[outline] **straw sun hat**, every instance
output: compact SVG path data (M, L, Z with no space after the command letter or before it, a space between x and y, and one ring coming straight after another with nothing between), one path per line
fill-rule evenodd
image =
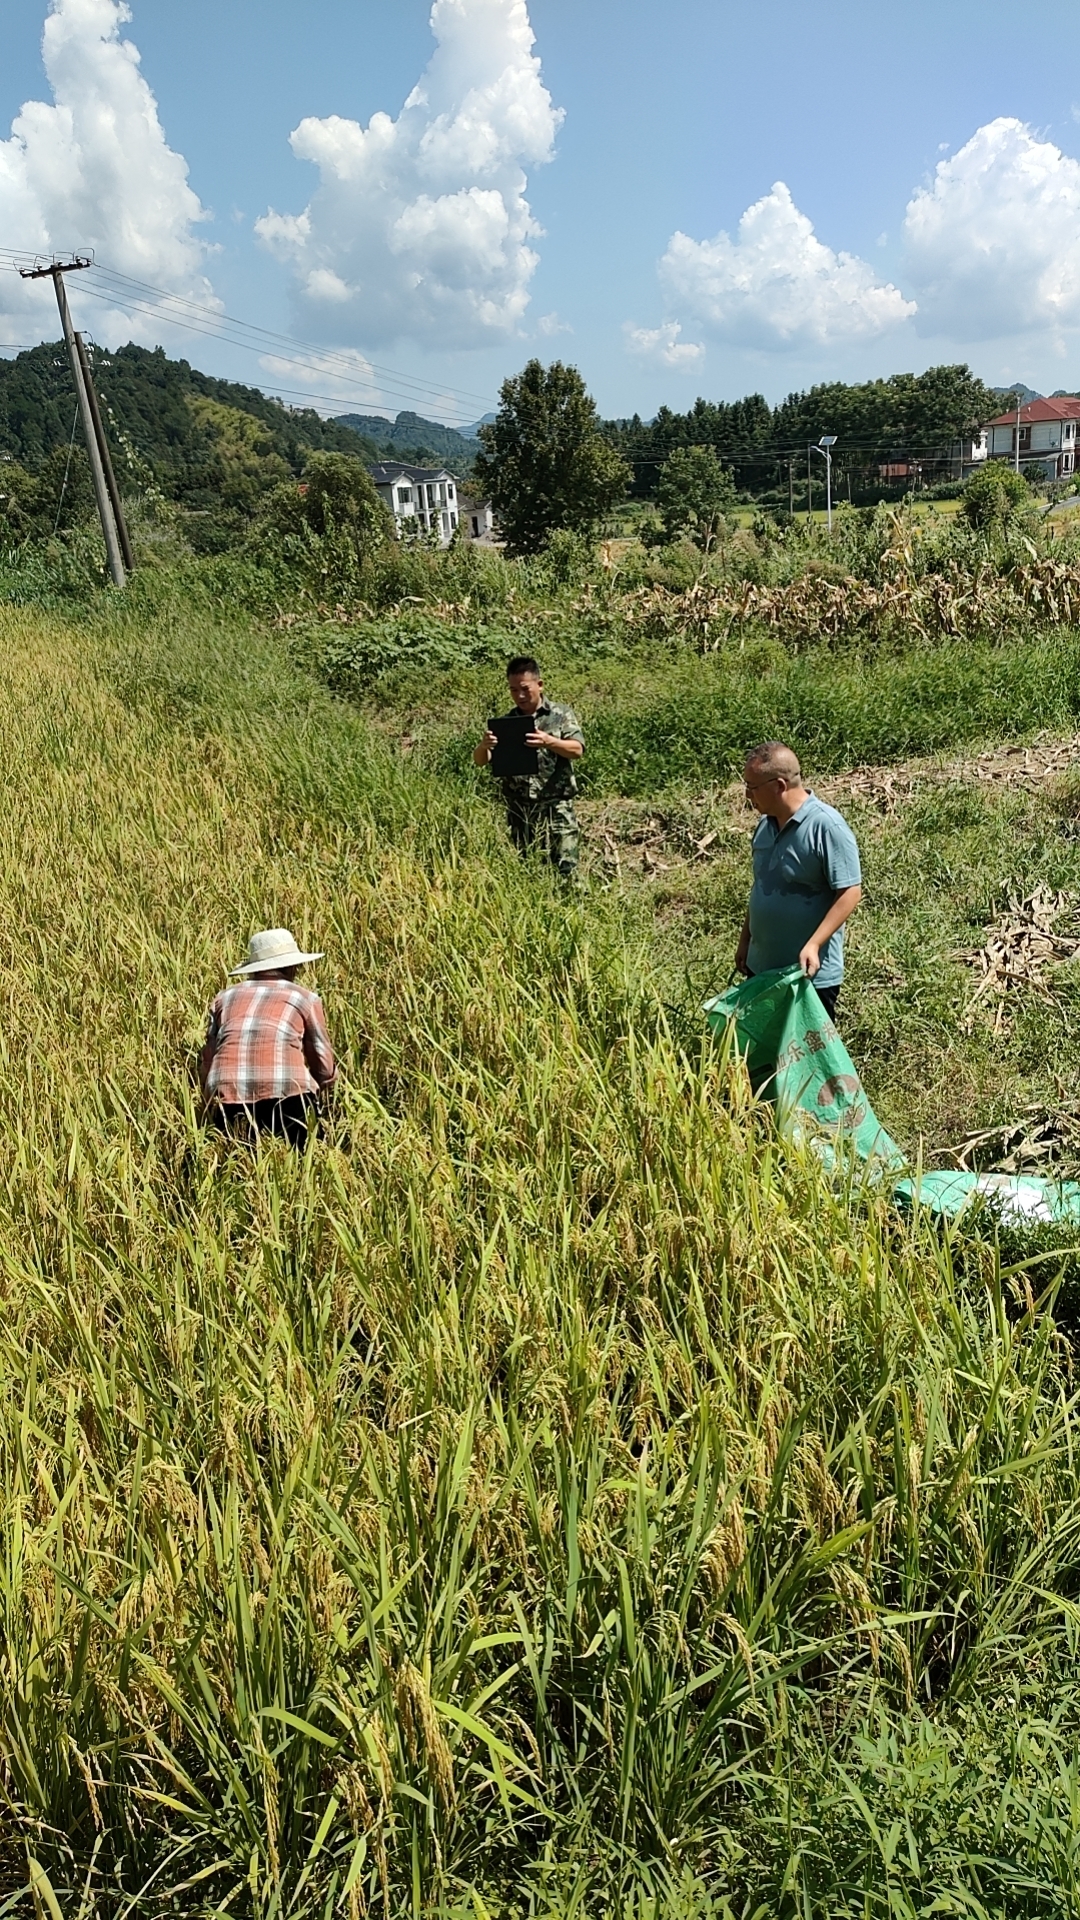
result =
M293 967L316 961L324 957L322 953L300 951L291 932L284 929L272 929L255 933L250 939L247 962L230 970L232 975L253 975L287 967Z

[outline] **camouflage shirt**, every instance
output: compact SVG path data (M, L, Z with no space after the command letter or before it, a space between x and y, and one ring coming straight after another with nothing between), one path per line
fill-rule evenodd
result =
M499 779L506 798L548 802L565 798L577 792L577 785L574 773L574 761L543 749L538 749L538 774L530 776L513 776ZM543 699L533 718L536 730L560 739L576 741L585 744L579 721L572 710Z

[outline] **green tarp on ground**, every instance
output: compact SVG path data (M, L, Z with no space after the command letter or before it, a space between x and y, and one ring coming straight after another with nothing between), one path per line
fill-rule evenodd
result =
M811 982L796 967L753 977L705 1004L709 1027L721 1034L732 1028L755 1091L776 1103L781 1128L808 1137L830 1161L853 1152L873 1177L889 1183L898 1197L952 1217L980 1198L991 1201L1002 1218L1038 1222L1055 1221L1080 1224L1080 1184L1016 1176L959 1172L912 1172L899 1148L876 1118L853 1063Z

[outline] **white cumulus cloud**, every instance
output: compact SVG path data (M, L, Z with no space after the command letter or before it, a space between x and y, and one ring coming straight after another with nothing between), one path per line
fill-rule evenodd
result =
M638 357L678 370L690 371L701 363L707 354L704 344L681 341L681 323L669 321L654 329L640 328L628 322L624 329L629 350Z
M661 280L670 303L712 337L743 348L785 350L868 341L903 323L916 309L893 284L881 282L870 265L853 254L834 251L816 237L811 221L795 205L786 184L780 182L744 212L734 239L724 231L702 242L676 231L660 263Z
M54 100L26 102L13 123L10 139L0 140L0 235L6 248L47 255L92 248L99 262L151 285L209 305L215 301L203 269L206 250L194 231L205 212L189 183L186 161L167 145L152 91L141 74L139 52L120 32L132 16L124 0L53 0L43 33L43 60ZM0 272L0 312L8 340L54 336L58 326L50 287ZM165 329L148 316L132 316L85 301L72 275L71 303L82 308L85 325L106 341L161 337Z
M979 339L1080 326L1080 164L1014 118L1001 117L982 126L958 152L937 164L932 184L914 193L907 207L904 226L907 265L918 298L920 330L965 339Z
M255 224L263 241L293 266L305 328L327 337L382 343L405 335L431 345L468 346L512 334L523 319L538 258L531 243L540 232L529 208L525 167L549 161L562 116L543 83L525 0L435 0L430 17L437 50L396 120L379 111L366 127L340 116L304 119L290 137L293 152L319 169L320 181L308 206L299 216L271 211Z

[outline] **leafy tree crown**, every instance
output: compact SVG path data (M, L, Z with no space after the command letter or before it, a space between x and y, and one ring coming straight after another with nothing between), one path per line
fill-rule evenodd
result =
M556 529L589 535L627 490L631 476L629 467L600 431L596 408L577 369L557 361L547 368L536 358L518 375L503 382L496 420L480 429L482 448L476 462L477 483L490 497L510 554L538 553Z

